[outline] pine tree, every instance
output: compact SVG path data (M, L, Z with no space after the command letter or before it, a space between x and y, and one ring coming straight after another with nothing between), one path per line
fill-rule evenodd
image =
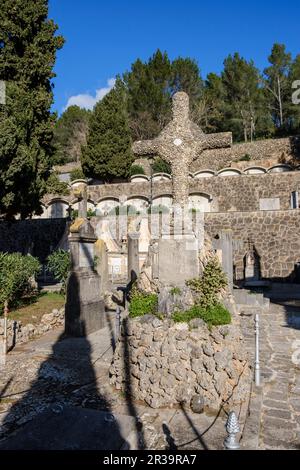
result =
M290 121L290 128L293 133L300 133L300 104L293 103L291 98L290 106L288 112L289 117ZM297 90L293 88L293 83L298 81L297 89L300 88L299 84L300 78L300 54L298 54L292 64L290 70L289 77L289 81L292 94L293 92ZM298 91L298 97L300 94Z
M288 77L289 75L291 63L291 54L286 52L285 44L279 44L275 43L272 49L271 54L268 59L271 65L263 71L266 77L265 83L265 87L269 102L269 106L271 111L273 120L276 128L281 130L285 127L288 127L287 110L290 104L290 86Z
M131 148L131 142L127 111L126 92L123 84L120 78L118 78L114 87L101 101L96 104L90 119L89 133L87 141L87 146L83 147L82 166L85 175L93 178L100 179L108 182L117 177L122 178L128 177L133 159Z
M76 106L70 106L61 116L56 123L54 131L54 136L53 143L56 149L55 156L55 163L60 164L67 162L75 162L80 163L81 157L81 147L86 144L90 111L83 109L75 105Z
M253 61L247 61L236 52L233 56L229 55L224 62L224 69L222 73L222 81L225 92L225 98L224 115L226 124L237 140L252 141L256 136L269 134L270 130L270 122L268 126L268 117L265 104L263 91L261 85L261 79L259 71L254 65Z
M23 218L30 216L34 213L41 213L41 207L40 200L46 190L46 181L49 174L53 152L52 144L54 117L50 111L53 98L51 80L55 75L53 71L57 50L63 46L63 37L55 35L57 28L53 21L48 19L48 0L2 0L0 11L0 79L6 81L6 104L0 107L0 213L7 218L11 218L18 214Z

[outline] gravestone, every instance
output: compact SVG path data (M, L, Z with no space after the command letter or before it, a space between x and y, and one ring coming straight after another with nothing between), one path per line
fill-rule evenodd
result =
M127 239L128 245L128 278L129 282L134 282L138 278L140 270L139 263L139 233L137 232L131 232L129 233L128 234L128 241Z
M104 240L98 239L94 246L95 254L96 270L101 279L101 287L100 291L103 295L109 289L109 285L108 262L108 252L106 244Z
M76 219L70 230L69 241L71 254L72 268L67 283L67 287L65 317L65 333L72 336L84 336L105 327L105 307L104 300L101 294L101 278L94 267L95 245L97 238L89 221L82 219Z

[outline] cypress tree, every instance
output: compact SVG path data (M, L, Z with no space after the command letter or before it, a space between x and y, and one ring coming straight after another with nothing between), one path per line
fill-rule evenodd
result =
M114 87L101 101L96 104L91 117L86 147L83 147L82 158L82 168L85 175L94 178L103 180L108 182L115 178L125 178L129 176L130 169L133 159L131 148L131 140L127 112L126 93L124 86L120 78L118 78Z
M0 11L0 80L6 81L6 105L0 105L0 214L8 218L12 218L19 213L22 219L42 212L40 201L46 190L46 182L52 162L53 149L52 142L55 117L50 111L53 98L51 79L55 76L53 70L57 50L63 46L63 37L55 35L57 27L52 20L48 19L48 0L2 0Z

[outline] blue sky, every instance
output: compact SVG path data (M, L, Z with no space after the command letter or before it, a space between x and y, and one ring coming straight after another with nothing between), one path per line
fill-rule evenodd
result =
M220 72L225 56L236 51L247 59L253 59L258 67L262 69L267 65L267 58L274 42L285 43L289 51L294 55L300 53L300 37L299 33L300 7L300 0L254 0L250 2L233 0L222 1L170 0L116 0L112 1L92 0L50 0L50 16L59 26L59 32L66 38L66 43L58 55L55 69L57 76L54 81L55 87L55 99L53 109L61 113L68 103L76 103L91 107L96 100L101 98L113 84L113 77L129 69L131 65L138 57L146 61L157 48L167 52L171 59L180 56L194 58L199 64L203 77L210 72Z

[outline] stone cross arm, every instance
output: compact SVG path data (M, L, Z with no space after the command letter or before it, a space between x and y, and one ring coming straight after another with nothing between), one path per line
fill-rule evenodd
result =
M139 155L141 156L159 154L160 150L160 144L159 139L152 139L154 140L137 141L133 143L132 148L133 151L135 155Z
M230 132L222 132L224 133L205 134L205 139L203 143L202 150L210 149L227 148L231 147L232 145L232 133ZM201 146L201 142L200 140L200 144Z

